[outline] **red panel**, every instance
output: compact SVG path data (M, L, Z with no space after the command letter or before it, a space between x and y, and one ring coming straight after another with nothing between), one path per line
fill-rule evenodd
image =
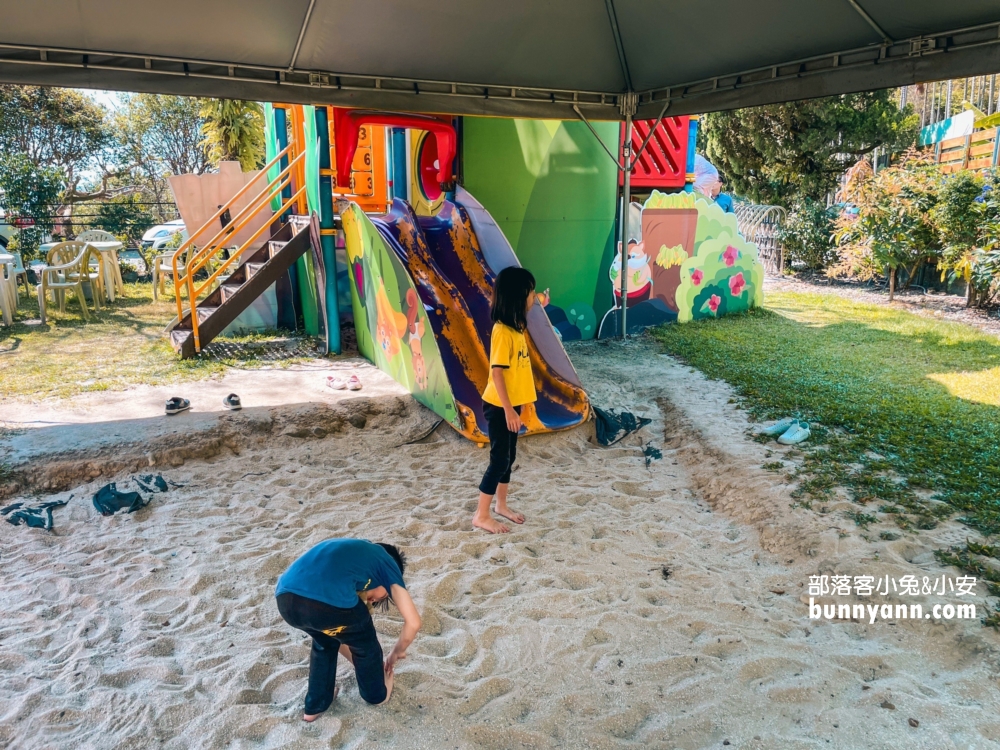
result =
M418 157L419 173L419 183L426 199L432 203L443 195L438 177L440 169L437 138L425 137L421 143Z
M392 113L334 108L335 145L337 161L336 169L338 187L345 188L349 187L350 170L358 144L359 130L362 124L370 124L426 130L433 134L437 142L437 151L440 158L437 176L439 183L448 183L452 181L451 169L457 150L457 137L450 118L441 118L425 115Z
M685 186L685 182L689 134L689 116L664 117L638 160L633 166L630 183L633 188L681 188ZM632 146L633 152L637 151L656 120L633 122ZM620 142L624 146L624 125L620 131ZM623 184L624 176L619 171L619 185Z

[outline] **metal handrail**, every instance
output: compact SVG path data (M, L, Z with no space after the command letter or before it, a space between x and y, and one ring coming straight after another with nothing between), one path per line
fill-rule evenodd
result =
M222 241L242 230L262 209L267 207L271 200L281 193L285 188L291 185L292 178L286 169L273 180L251 201L206 245L189 258L186 264L187 269L194 267L192 273L203 268L211 257L222 248ZM269 191L268 197L263 197Z
M291 170L305 155L300 154L239 212L233 220L219 231L205 246L185 262L183 276L178 269L178 261L183 251L190 246L191 238L172 255L172 265L178 314L178 319L182 318L182 281L192 279L194 274L206 265L210 258L216 254L220 248L217 244L220 240L230 236L239 231L263 209L269 205L270 201L291 184ZM250 182L218 212L215 218L219 217L243 192L254 180ZM197 232L202 233L203 228Z
M241 253L237 252L230 256L197 291L193 287L193 272L187 274L186 283L188 294L190 314L195 351L200 351L200 345L199 326L197 312L197 297L212 281L240 257ZM297 190L281 207L276 215L280 216L305 194L305 185ZM266 224L260 227L245 245L251 244L269 226ZM178 301L180 297L178 292Z
M298 162L303 159L305 155L300 154L287 168L283 170L235 216L230 221L226 226L221 228L217 234L196 253L194 257L188 259L188 266L193 262L197 262L215 253L221 246L221 241L236 233L244 227L249 219L253 218L259 210L275 196L274 192L260 203L262 196L281 180L286 188L292 181L291 169ZM227 205L231 206L235 199L231 199ZM248 215L246 212L253 209Z
M247 183L201 227L186 240L172 255L171 259L176 293L178 281L178 260L184 253L188 251L194 242L205 230L209 226L221 218L223 214L234 202L240 198L263 176L290 150L291 144L275 156L260 172L257 177ZM218 234L212 240L218 239ZM180 312L180 302L177 310ZM265 191L269 188L265 187Z
M214 281L236 260L240 258L242 254L242 247L241 251L234 253L219 266L195 291L196 296L200 296L205 289L211 286ZM260 227L254 233L244 244L244 248L252 245L260 236L265 230L269 229L269 224L265 224ZM295 199L299 198L305 188L303 187L298 190L293 197ZM272 196L277 195L285 186L281 186ZM290 199L287 205L291 204L293 200Z

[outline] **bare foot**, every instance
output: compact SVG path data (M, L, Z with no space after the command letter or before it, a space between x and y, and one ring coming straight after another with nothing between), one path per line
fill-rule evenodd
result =
M501 507L498 503L493 510L498 514L517 524L523 524L525 519L524 515L518 512L515 512L505 505Z
M509 533L510 529L505 525L496 521L490 517L482 519L477 516L474 516L472 522L474 527L480 528L492 534L505 533Z
M303 720L308 723L314 722L323 712L311 715L309 714L303 714ZM334 694L334 699L336 699L338 695L340 690L340 686L339 685L335 687Z

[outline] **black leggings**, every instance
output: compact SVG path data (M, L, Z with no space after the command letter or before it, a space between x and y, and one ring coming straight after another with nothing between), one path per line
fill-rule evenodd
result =
M480 492L495 496L498 484L506 484L510 482L511 472L516 456L517 433L513 433L508 429L504 409L483 401L483 411L487 421L490 444L490 462L479 487ZM520 415L521 406L515 406L514 410Z
M351 651L361 697L370 704L381 704L387 697L383 665L383 655L368 608L360 599L353 609L342 609L292 593L284 593L277 596L277 604L280 614L288 624L309 634L312 638L308 690L306 695L304 713L312 715L328 710L334 698L338 653L341 644L348 646Z

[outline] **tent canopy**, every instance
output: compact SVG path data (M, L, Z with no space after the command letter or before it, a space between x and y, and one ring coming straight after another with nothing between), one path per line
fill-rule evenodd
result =
M82 87L458 114L572 119L574 103L592 119L618 119L631 91L637 95L637 117L655 118L668 102L670 114L702 112L1000 71L1000 5L994 0L718 0L711 2L668 2L664 0L365 0L35 0L5 3L0 24L0 82Z

